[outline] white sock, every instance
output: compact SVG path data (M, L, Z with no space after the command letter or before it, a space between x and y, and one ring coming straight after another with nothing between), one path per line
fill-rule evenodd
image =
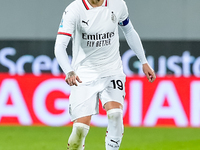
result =
M123 113L121 109L112 109L108 111L107 112L108 120L108 124L106 138L105 137L106 150L118 150L120 146L122 139L124 130L123 121Z
M68 140L68 145L67 149L70 150L84 150L85 144L84 146L85 140L85 138L88 133L89 129L89 126L85 124L81 123L74 123L73 126L72 132Z

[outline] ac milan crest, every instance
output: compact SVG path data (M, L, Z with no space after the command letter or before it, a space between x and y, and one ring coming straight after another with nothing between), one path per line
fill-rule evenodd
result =
M113 22L114 23L116 23L117 18L116 17L116 16L112 10L111 19Z

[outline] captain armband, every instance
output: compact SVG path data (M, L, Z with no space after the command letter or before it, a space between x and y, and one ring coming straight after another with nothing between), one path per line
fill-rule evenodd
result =
M129 22L129 17L127 17L124 21L117 23L121 26L126 26Z

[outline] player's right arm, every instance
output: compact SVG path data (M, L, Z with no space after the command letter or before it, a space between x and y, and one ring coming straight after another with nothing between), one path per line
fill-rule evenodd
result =
M68 55L66 51L66 49L71 37L70 36L62 35L57 35L55 46L54 53L58 62L66 76L65 81L66 81L68 85L72 86L75 85L77 86L77 82L76 81L80 82L81 84L81 81L74 71L73 70L69 62Z
M71 5L67 7L63 14L63 15L58 32L56 39L54 51L55 56L59 64L66 76L65 81L71 86L76 85L77 87L77 82L75 81L81 82L81 81L74 71L69 62L68 55L66 51L66 49L68 45L72 35L73 35L75 27L76 19L75 12L74 14L73 9L69 9L71 8L73 4L71 4Z

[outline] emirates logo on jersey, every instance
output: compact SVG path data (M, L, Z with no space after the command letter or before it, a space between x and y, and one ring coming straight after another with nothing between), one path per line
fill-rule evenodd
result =
M87 48L88 47L101 47L111 45L111 40L113 36L114 38L115 33L113 32L108 32L106 33L100 33L102 34L97 33L93 35L90 35L86 33L82 33L82 39L86 41Z
M111 16L111 20L114 22L112 23L116 23L117 19L116 16L112 10Z
M87 40L99 40L112 38L115 34L114 32L106 32L108 33L103 33L101 34L97 33L93 35L90 35L86 33L82 33L82 39Z

